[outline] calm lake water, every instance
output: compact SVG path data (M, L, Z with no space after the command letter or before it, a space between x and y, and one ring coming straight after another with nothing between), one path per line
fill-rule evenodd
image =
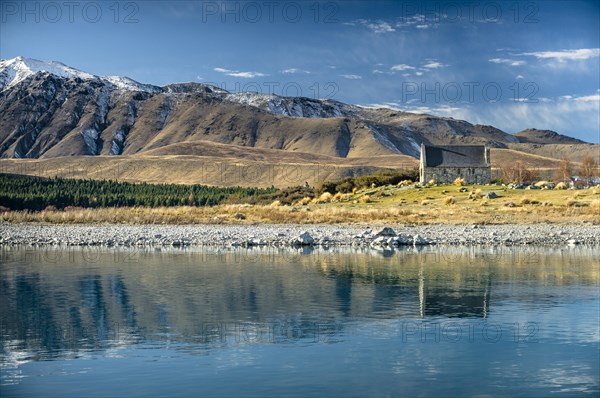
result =
M598 396L600 392L600 349L599 248L433 248L397 251L237 249L199 251L80 248L58 249L0 248L0 335L2 345L0 395L6 397L191 396L195 397L358 396Z

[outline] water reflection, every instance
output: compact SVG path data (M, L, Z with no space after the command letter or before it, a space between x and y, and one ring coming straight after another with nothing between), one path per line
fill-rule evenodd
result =
M208 249L196 251L81 248L45 249L0 247L0 330L2 342L2 384L7 385L20 383L22 365L32 361L83 358L98 352L110 357L129 356L131 348L181 350L196 356L222 357L232 347L299 344L303 347L350 342L363 337L399 340L414 355L421 350L418 342L472 343L476 339L496 343L509 340L519 343L533 343L530 323L549 321L545 328L534 330L536 340L598 346L598 316L589 316L598 308L598 249L582 247L562 249L510 248L411 248L400 251L367 252L363 249ZM388 370L401 371L407 364L388 358L382 361ZM545 380L556 368L541 369L537 379ZM553 326L561 316L568 323L559 327ZM587 388L599 385L585 377ZM597 360L588 367L592 372L598 369ZM584 312L578 303L588 303Z

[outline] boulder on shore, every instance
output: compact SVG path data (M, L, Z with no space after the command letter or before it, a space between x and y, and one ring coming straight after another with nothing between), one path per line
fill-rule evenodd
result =
M391 228L389 227L385 227L375 233L375 236L382 237L393 237L397 236L396 232Z
M304 246L313 245L314 243L314 239L308 232L304 231L299 235L299 236L295 238L290 242L292 245L299 246Z

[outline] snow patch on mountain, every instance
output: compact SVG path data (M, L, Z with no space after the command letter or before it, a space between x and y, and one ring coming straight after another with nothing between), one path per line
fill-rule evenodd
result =
M408 154L411 156L417 157L417 159L420 155L420 145L411 137L406 137L406 139L409 145L409 148L407 148L409 152Z
M105 123L109 108L109 98L110 94L109 90L105 87L103 87L100 92L97 99L97 104L99 112L99 116L101 121L101 123Z
M83 137L85 143L91 155L98 155L98 149L97 140L99 136L99 132L93 128L86 128L81 133Z
M372 125L367 125L368 129L372 132L374 138L380 143L389 149L393 151L398 153L402 153L389 139L388 137Z
M122 152L123 145L125 138L125 132L122 130L118 130L112 140L109 155L120 155Z
M230 93L225 95L225 99L229 101L251 106L268 111L275 114L291 117L306 118L329 118L351 116L355 116L358 112L358 108L353 106L330 100L321 100L302 97L284 97L272 94L267 94L247 92L241 92L239 93Z
M154 93L158 93L164 91L159 87L147 84L143 84L136 81L127 77L119 76L107 76L100 79L106 81L115 86L119 89L127 91L137 91Z

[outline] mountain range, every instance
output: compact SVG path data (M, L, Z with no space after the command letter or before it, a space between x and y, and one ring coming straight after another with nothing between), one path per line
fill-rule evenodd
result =
M314 182L318 179L367 172L381 168L401 168L416 164L420 144L490 144L493 148L492 160L494 168L519 160L542 169L553 169L561 157L568 154L575 163L589 153L597 157L598 146L547 130L527 129L513 135L492 126L474 124L453 118L411 113L384 108L377 109L347 104L338 101L245 92L233 93L211 85L196 83L178 83L161 87L137 82L127 77L93 75L54 61L47 62L19 57L0 62L0 167L7 172L32 173L31 169L42 168L48 173L65 174L61 168L76 163L88 171L92 164L123 179L148 181L199 182L218 185L249 184L243 177L235 181L208 173L198 174L198 164L292 166L297 170L332 169L324 175L307 172L298 179ZM251 182L259 185L292 184L278 175L269 180L259 179ZM140 169L136 177L128 178L117 170ZM144 173L142 164L152 163L156 170ZM91 178L103 176L90 173Z

